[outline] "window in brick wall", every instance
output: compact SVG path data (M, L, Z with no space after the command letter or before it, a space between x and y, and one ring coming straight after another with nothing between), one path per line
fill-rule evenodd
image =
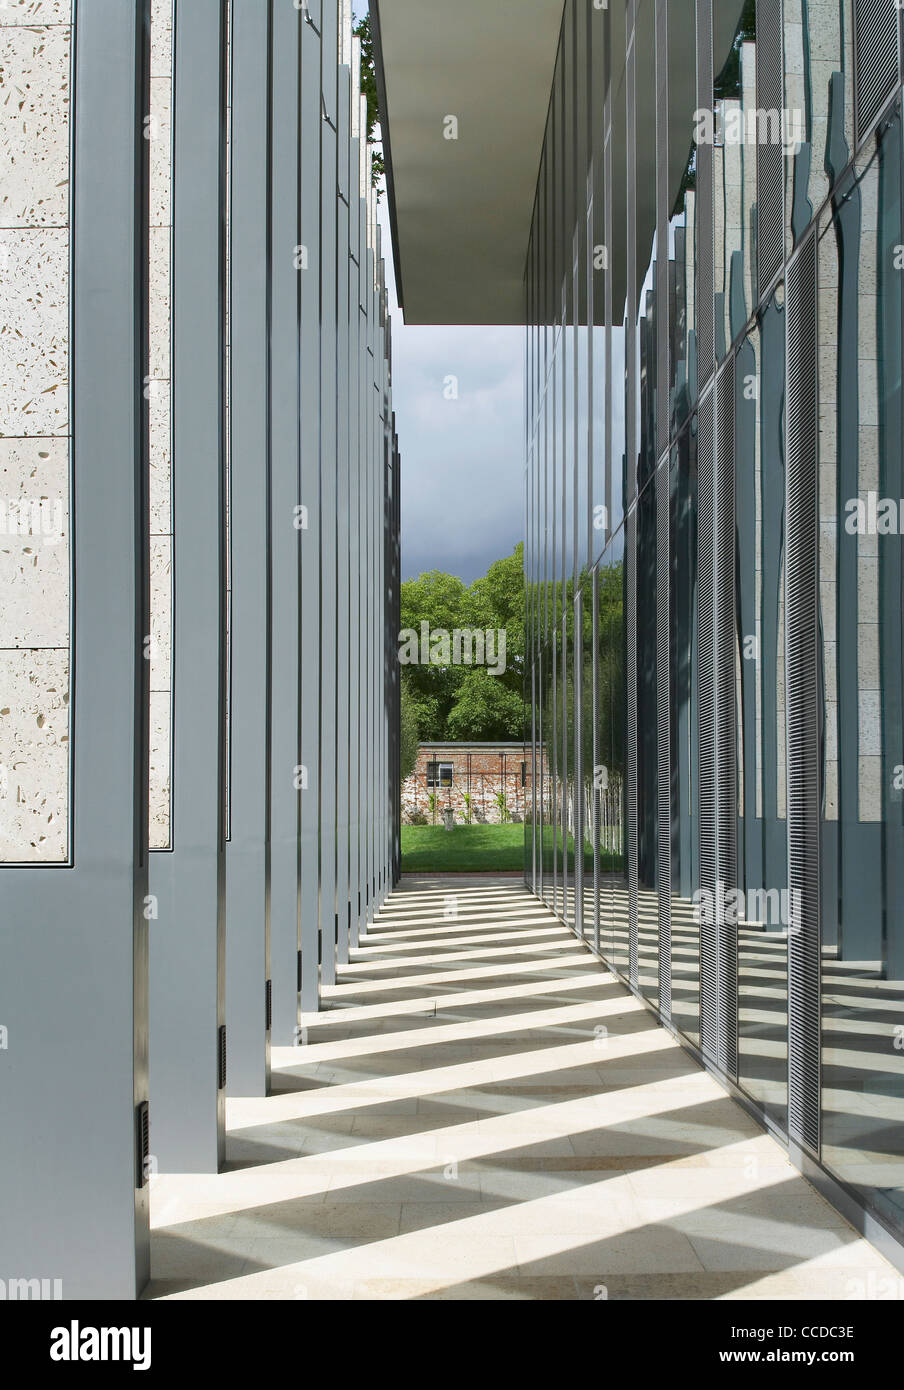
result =
M453 764L433 761L427 763L427 771L426 778L428 787L451 788L453 784Z

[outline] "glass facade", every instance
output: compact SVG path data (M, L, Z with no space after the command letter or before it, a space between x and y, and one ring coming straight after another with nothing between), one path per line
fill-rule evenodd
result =
M540 171L526 271L528 734L534 753L534 812L525 829L527 883L787 1141L792 1156L836 1197L869 1212L894 1239L904 1240L904 712L902 373L904 333L900 12L893 0L868 6L842 0L641 0L599 8L593 0L567 0Z

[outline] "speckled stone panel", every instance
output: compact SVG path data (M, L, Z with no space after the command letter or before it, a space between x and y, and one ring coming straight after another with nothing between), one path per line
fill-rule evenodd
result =
M6 0L5 4L0 10L0 28L28 25L39 25L43 26L64 25L68 26L71 22L72 0Z
M171 400L168 382L150 382L148 394L149 408L150 462L150 535L170 535L172 531L171 424Z
M172 551L173 545L171 401L171 296L173 0L153 0L151 11L151 64L150 121L146 132L150 141L149 346L150 510L151 590L151 747L149 797L150 848L165 849L171 844L172 634Z
M0 862L64 862L68 856L69 740L69 651L0 650Z
M169 844L171 812L170 805L171 781L171 697L169 692L152 692L150 698L150 761L149 842L152 848L164 848Z
M151 650L151 690L160 693L171 690L172 644L172 541L170 537L152 537L150 543Z
M69 607L70 585L68 500L69 496L69 451L67 439L0 439L0 593L0 648L65 648L69 642Z
M1 229L0 234L0 362L0 435L66 435L69 430L69 232L64 229Z
M0 184L0 227L66 226L68 219L69 181L69 118L70 30L65 26L46 28L6 27L0 35L0 166L4 172Z
M164 77L169 81L172 71L172 28L173 0L152 0L151 11L151 78Z
M0 438L0 782L0 863L64 863L69 853L70 740L69 735L70 609L71 605L69 348L70 280L71 0L5 0L0 9Z

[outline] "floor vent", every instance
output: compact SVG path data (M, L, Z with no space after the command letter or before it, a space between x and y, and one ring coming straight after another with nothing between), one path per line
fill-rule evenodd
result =
M226 1031L226 1025L222 1025L218 1028L217 1043L218 1089L225 1089L227 1076Z
M136 1186L139 1190L146 1186L149 1174L150 1143L149 1136L149 1105L148 1100L141 1101L136 1109Z

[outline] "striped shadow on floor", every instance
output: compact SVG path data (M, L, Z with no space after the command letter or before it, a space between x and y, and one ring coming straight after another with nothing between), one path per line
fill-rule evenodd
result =
M783 1152L557 919L516 880L403 879L326 995L323 1012L306 1016L300 1047L274 1050L274 1092L269 1098L228 1100L227 1168L217 1176L163 1175L152 1178L152 1281L148 1297L211 1299L858 1299L874 1279L898 1279L892 1268L792 1168Z

